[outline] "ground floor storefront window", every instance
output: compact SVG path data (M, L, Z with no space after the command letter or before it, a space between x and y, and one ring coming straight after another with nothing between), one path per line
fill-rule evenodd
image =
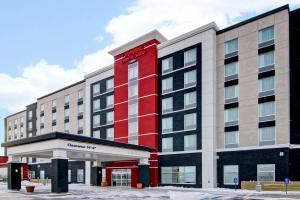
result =
M161 170L161 183L164 184L195 184L196 182L196 166L183 166L179 167L162 167Z
M275 164L258 164L257 167L257 181L263 182L264 181L275 181Z

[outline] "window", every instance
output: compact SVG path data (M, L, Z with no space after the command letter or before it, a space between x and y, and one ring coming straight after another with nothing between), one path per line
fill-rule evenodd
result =
M238 39L235 39L225 42L225 47L224 52L225 50L225 55L231 54L237 52L238 52Z
M169 118L163 118L162 121L162 133L171 132L173 131L173 118L171 117L167 117Z
M56 132L56 125L53 125L52 128L52 132Z
M164 74L168 72L172 71L173 67L173 58L171 57L167 58L162 60L162 74Z
M192 70L194 71L191 71L184 73L184 87L188 87L196 85L196 70Z
M138 127L137 120L135 121L129 122L128 126L129 124L129 135L136 135L138 132Z
M44 108L44 104L41 104L40 107L40 111L43 112L44 112L45 106Z
M225 144L225 148L229 148L238 147L239 141L239 135L238 131L231 131L229 132L225 132L225 140L224 138Z
M270 52L263 53L259 55L259 68L270 66L274 65L275 64L274 59L274 51L270 51Z
M162 113L165 113L173 111L173 97L168 97L170 98L166 98L162 100Z
M264 117L271 116L275 115L275 102L273 101L269 102L261 103L259 105L259 117Z
M41 128L40 130L40 134L44 134L44 128Z
M78 114L83 114L83 104L79 104L81 105L78 105Z
M238 89L239 89L238 85L235 85L231 86L225 87L225 100L236 98L238 97Z
M78 93L78 100L82 100L83 98L83 90L79 90Z
M188 66L196 64L196 49L192 49L184 52L184 65L185 67Z
M82 129L83 127L83 119L78 119L78 129Z
M106 115L106 124L112 124L114 121L114 111L110 112L107 112Z
M139 78L138 77L138 63L136 62L129 64L128 68L129 70L128 75L128 79L130 80Z
M71 170L69 168L68 173L68 182L71 183Z
M69 109L70 108L64 110L64 117L67 118L69 117Z
M238 62L233 62L225 65L224 76L227 77L235 75L239 74L238 73Z
M168 77L170 78L163 79L162 82L162 93L166 93L172 91L173 89L173 77Z
M167 138L162 138L162 152L172 152L173 150L173 138L171 137Z
M56 113L52 113L52 121L56 121Z
M99 111L100 109L100 99L95 99L97 100L93 100L93 111L96 112L94 111Z
M270 91L275 89L275 83L274 76L273 76L271 77L270 77L259 79L259 92L263 92Z
M185 109L190 108L196 107L196 92L192 92L184 94L184 107Z
M136 82L135 84L129 85L128 90L128 94L129 98L133 98L138 96L138 86Z
M100 83L97 83L93 85L93 96L95 96L99 94L100 94Z
M109 128L107 129L106 130L106 139L109 140L113 141L114 139L114 128Z
M100 130L96 130L94 131L93 132L93 137L95 138L99 138L100 140Z
M45 179L45 171L44 170L40 170L40 179Z
M128 106L128 113L129 117L136 117L138 113L138 105L137 101L129 101Z
M82 181L83 183L84 175L84 170L82 169L77 169L77 182L81 183Z
M93 116L93 126L94 128L100 126L100 115L97 115Z
M64 102L65 104L69 104L70 100L70 96L69 95L65 95L64 98Z
M275 143L275 127L266 127L264 128L259 128L259 139L260 145L276 144Z
M66 133L70 133L69 132L70 125L69 122L65 123L64 124L64 130Z
M184 130L195 129L196 129L196 113L190 113L192 114L188 114L184 115Z
M225 165L223 166L224 172L224 185L235 185L234 181L235 177L237 179L239 179L239 166L237 165Z
M28 125L28 130L31 131L32 131L32 122L29 122Z
M30 121L31 120L33 116L33 111L31 109L28 113L28 117Z
M106 169L104 168L102 168L102 182L106 181Z
M109 95L111 96L107 96L106 99L106 107L109 108L113 107L114 105L114 95Z
M190 150L196 150L197 148L197 138L196 134L192 135L185 135L184 138L184 149L185 151Z
M226 109L225 112L225 122L231 122L238 121L238 108L232 108L230 109Z
M56 108L56 100L52 100L52 108Z
M258 164L257 167L257 181L261 182L266 181L275 181L275 164Z
M112 91L114 88L114 79L112 78L106 81L106 91Z
M45 117L43 115L40 119L41 123L44 123L45 119Z
M273 40L274 40L274 26L270 26L270 27L265 28L259 31L259 44Z
M162 184L195 184L196 182L196 167L194 166L184 166L180 167L161 167L161 174Z

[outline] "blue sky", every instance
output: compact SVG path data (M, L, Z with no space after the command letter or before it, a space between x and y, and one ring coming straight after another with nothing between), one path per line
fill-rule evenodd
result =
M280 1L268 0L262 0L257 2L248 0L243 1L237 0L218 1L204 0L115 0L111 1L89 0L85 1L79 0L45 0L41 1L35 0L20 1L14 0L2 0L0 4L0 113L0 119L14 112L25 109L25 106L33 102L40 96L81 79L85 74L112 63L112 58L106 51L156 28L168 38L171 38L215 20L221 28L258 14L288 3L294 8L299 7L299 0L284 0ZM4 130L2 121L0 121L0 140L2 143Z

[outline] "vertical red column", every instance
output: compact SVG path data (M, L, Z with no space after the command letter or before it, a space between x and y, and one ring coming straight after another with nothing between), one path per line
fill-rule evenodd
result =
M156 152L151 154L150 163L150 186L157 186L158 180L157 152L158 148L158 74L157 51L157 44L159 44L158 40L153 39L118 55L115 56L114 70L115 78L114 101L115 105L114 107L115 123L114 125L115 141L128 143L128 66L130 61L135 60L138 64L138 145L150 147L156 150Z

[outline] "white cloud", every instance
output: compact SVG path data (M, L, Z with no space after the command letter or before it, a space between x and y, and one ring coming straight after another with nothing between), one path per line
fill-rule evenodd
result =
M113 41L109 45L93 53L85 55L78 61L76 61L72 69L65 69L59 65L53 65L42 59L32 66L27 66L23 67L21 76L15 77L5 74L0 74L0 109L7 109L10 111L16 111L24 108L24 106L35 101L36 98L54 90L82 79L84 74L88 73L112 63L113 59L107 52L113 48L134 38L152 30L157 29L163 33L167 38L171 38L215 20L215 22L222 28L232 22L237 18L248 12L254 12L258 13L269 10L287 3L296 4L296 0L280 0L282 1L266 0L257 1L249 0L228 0L224 1L198 0L136 0L132 5L127 8L125 14L120 15L113 18L109 21L106 27L106 31L111 35ZM101 33L94 39L100 43L103 38Z
M100 34L94 38L95 41L99 43L103 41L104 39L104 37Z

